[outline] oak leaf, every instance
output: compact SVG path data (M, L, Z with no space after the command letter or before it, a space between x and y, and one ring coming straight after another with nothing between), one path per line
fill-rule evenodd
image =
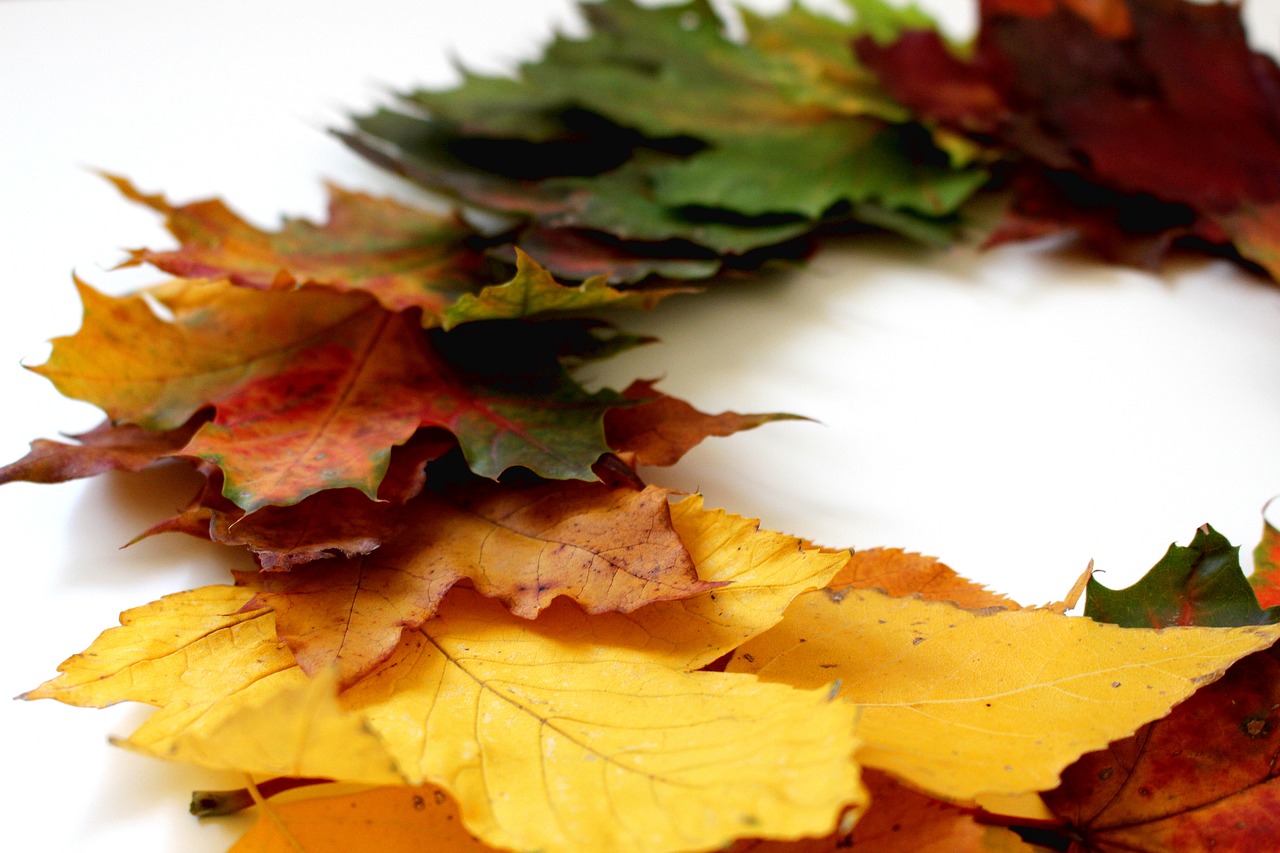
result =
M829 689L805 690L762 683L750 676L705 672L683 673L653 662L643 649L613 647L602 657L589 638L529 632L531 625L470 590L458 589L450 595L437 617L404 637L390 661L338 698L343 710L323 713L363 721L410 780L435 783L458 799L466 827L491 846L544 850L625 849L668 851L717 847L744 835L792 839L829 832L843 810L864 802L853 758L856 710L831 700ZM192 740L209 746L221 730L245 732L266 706L306 691L309 682L275 635L270 610L236 611L251 595L235 588L216 587L179 594L124 614L123 627L106 632L86 653L66 661L59 677L25 696L96 706L124 700L147 701L160 709L129 738L129 746L158 754L184 753ZM288 764L295 742L270 735L249 750L235 744L236 759L249 754ZM339 777L313 762L307 763L309 775ZM344 767L351 756L333 756Z
M851 589L840 592L823 591L799 596L778 626L740 647L726 671L758 673L765 678L806 688L839 679L843 698L862 707L859 731L864 743L858 757L865 765L889 771L919 789L945 799L969 801L984 793L1016 794L1053 788L1062 769L1080 756L1157 718L1244 655L1270 645L1280 634L1280 627L1127 629L1041 611L963 610L951 605Z
M479 481L437 493L428 491L404 506L386 544L369 555L350 560L334 559L299 572L261 576L240 575L241 581L260 589L253 603L275 610L279 634L310 674L336 666L345 685L360 679L392 653L405 629L413 629L434 616L447 590L465 578L483 595L500 598L514 614L531 620L558 596L570 597L589 613L631 611L655 601L685 598L720 586L701 579L671 523L666 490L651 486L641 491L590 483L556 482L516 487Z
M1262 608L1240 566L1239 549L1207 524L1198 529L1191 543L1186 548L1172 543L1163 558L1137 582L1122 590L1110 590L1093 578L1089 580L1084 615L1097 621L1129 627L1162 627L1180 625L1228 627L1280 623L1280 607Z
M1234 664L1220 680L1199 690L1163 718L1098 751L1084 756L1064 772L1061 786L1043 795L1051 810L1068 823L1064 835L1074 839L1072 850L1106 852L1167 850L1192 851L1269 849L1280 831L1280 784L1277 780L1276 756L1280 737L1280 662L1274 649L1252 655Z

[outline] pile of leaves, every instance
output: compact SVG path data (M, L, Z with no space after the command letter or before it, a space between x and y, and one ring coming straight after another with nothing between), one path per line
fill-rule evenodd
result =
M107 421L70 443L39 440L0 479L55 482L176 460L201 474L189 506L138 535L181 532L251 552L258 569L135 608L27 697L98 707L129 699L158 709L121 746L169 759L249 773L257 782L243 791L196 792L193 812L216 816L257 804L262 817L234 850L715 850L1063 850L1263 849L1280 829L1275 769L1280 703L1280 534L1268 526L1247 580L1234 547L1206 526L1130 590L1108 591L1087 576L1060 603L1028 609L961 577L936 560L895 549L818 548L649 481L700 442L792 415L704 413L640 378L624 389L587 390L578 368L645 342L602 316L693 291L686 282L805 255L821 237L876 228L935 245L966 238L966 204L977 192L1003 191L1007 208L989 243L1072 229L1109 254L1155 262L1175 243L1231 254L1275 274L1280 169L1280 70L1247 48L1235 9L1162 0L986 0L976 45L962 53L919 14L858 0L849 24L794 8L771 17L749 15L737 40L704 2L650 9L608 0L583 7L590 33L556 41L512 78L471 77L449 92L414 92L341 134L356 151L462 203L465 213L439 214L333 187L328 220L259 231L216 200L176 205L111 177L122 193L163 215L178 247L130 254L174 277L134 294L111 298L80 281L84 323L37 369L67 395L99 405ZM1086 619L1065 616L1087 585Z

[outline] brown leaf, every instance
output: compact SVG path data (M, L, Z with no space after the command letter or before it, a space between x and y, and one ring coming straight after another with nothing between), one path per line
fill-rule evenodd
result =
M184 425L170 430L154 431L130 424L113 424L108 420L86 433L70 436L80 444L74 445L42 439L32 441L30 452L20 460L0 468L0 484L17 481L53 483L94 476L112 470L139 471L164 458L178 454L208 417L198 413Z
M1280 733L1280 653L1269 649L1235 663L1221 679L1197 692L1161 720L1140 728L1134 735L1081 758L1063 773L1061 786L1043 796L1050 808L1070 825L1070 835L1078 839L1072 850L1112 853L1143 851L1271 850L1280 832L1280 785L1277 781Z
M689 450L709 436L726 436L776 420L805 419L799 416L781 413L743 415L733 412L710 415L699 411L686 402L656 390L652 380L636 380L622 393L628 400L642 401L638 405L617 407L609 410L604 416L606 439L616 451L635 453L635 465L672 466Z
M558 596L568 596L590 613L629 612L648 603L688 597L719 585L699 580L692 561L671 524L666 490L651 486L640 492L593 483L555 482L520 488L484 482L474 482L439 494L428 491L406 505L385 545L368 556L350 560L331 560L287 575L241 576L241 581L261 589L254 603L275 609L279 633L309 673L336 665L345 684L355 681L391 654L405 627L416 627L431 618L448 588L466 577L482 595L500 598L516 615L532 619Z
M180 532L231 546L248 547L264 571L286 570L322 558L365 555L381 545L396 523L400 505L417 495L425 484L425 466L457 446L455 441L443 429L422 429L409 442L393 449L387 474L379 485L377 501L353 489L327 489L290 506L266 506L248 514L222 495L222 475L215 469L191 504L177 515L150 528L139 539L162 532Z

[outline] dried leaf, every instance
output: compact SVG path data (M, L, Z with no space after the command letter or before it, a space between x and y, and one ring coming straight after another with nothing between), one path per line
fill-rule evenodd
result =
M224 494L248 513L265 505L288 505L324 489L353 488L373 498L388 465L391 448L408 440L420 426L442 426L455 434L473 471L492 478L517 465L553 479L594 479L590 466L606 451L601 417L620 398L608 391L589 394L571 379L557 360L567 326L475 324L425 337L408 315L384 312L364 296L317 291L257 292L218 282L179 281L151 294L173 313L172 322L154 315L144 296L106 297L82 285L85 321L77 335L56 340L50 361L36 369L67 395L99 404L116 421L132 422L154 430L172 429L209 404L217 411L181 452L217 464L225 473ZM502 353L520 352L520 361L494 359L494 346L500 342Z
M740 647L727 671L757 673L768 679L807 688L839 679L843 698L862 707L859 732L865 744L858 757L864 764L891 772L917 788L945 799L968 801L985 792L1014 794L1053 788L1062 769L1080 756L1162 715L1245 654L1269 646L1280 634L1280 627L1127 629L1041 611L965 611L951 605L851 589L839 594L811 593L799 597L778 626Z
M828 585L830 589L837 590L851 587L861 589L878 589L894 597L917 595L925 600L950 602L964 608L977 609L991 607L1018 609L1018 605L1007 598L960 576L947 566L935 558L896 549L874 548L852 552L847 562Z
M481 594L501 599L516 615L531 619L559 596L569 596L588 612L630 611L655 601L684 598L719 586L699 579L693 563L671 525L666 490L651 486L642 491L584 483L545 483L523 488L477 482L439 494L427 491L403 508L397 529L380 549L360 559L328 561L302 572L259 577L242 576L242 581L263 589L253 601L276 611L279 634L310 674L336 666L345 685L362 677L391 654L405 629L413 629L433 617L445 593L457 582L467 578Z
M445 792L434 786L382 787L366 791L335 793L322 788L316 795L284 802L263 803L257 822L236 843L229 853L348 853L352 850L375 849L382 853L420 853L427 838L433 853L486 853L494 849L477 840L463 828L457 805Z
M717 847L745 834L788 839L829 832L842 810L864 802L852 753L855 709L831 700L827 688L809 691L760 683L752 677L705 672L682 673L652 662L644 651L615 646L605 658L590 650L589 638L529 632L530 626L474 592L458 589L449 597L437 618L406 636L388 663L340 697L345 718L363 719L406 774L442 786L458 800L467 828L492 846L543 850L622 849L666 851ZM127 626L104 633L89 651L64 663L62 676L25 696L56 699L74 704L100 705L133 698L162 706L129 740L132 747L164 754L228 728L244 733L243 717L306 686L307 680L274 635L270 611L228 612L249 595L242 590L215 587L172 596L124 615ZM235 753L287 758L291 744L268 733L252 750L234 744ZM309 775L340 777L309 762ZM333 756L344 767L350 756Z
M803 419L798 416L781 413L741 415L731 411L711 416L697 410L684 401L655 390L653 381L636 380L622 394L627 400L637 401L638 405L613 408L606 412L604 420L606 436L610 446L617 451L635 454L636 465L672 466L688 451L709 436L726 436L776 420Z
M1280 786L1276 777L1277 730L1280 725L1280 662L1274 649L1249 656L1233 665L1221 679L1192 695L1167 717L1143 727L1132 736L1085 756L1064 772L1061 786L1043 796L1050 808L1069 824L1066 834L1077 840L1072 849L1102 853L1156 850L1199 851L1269 849L1280 830Z
M1164 0L1111 0L1101 3L1049 0L986 0L973 57L958 60L934 33L915 32L886 47L864 38L857 47L862 60L878 70L886 87L911 110L959 129L992 136L1032 163L1034 194L1019 202L1018 217L1003 236L1026 236L1080 224L1087 238L1112 256L1121 254L1129 232L1136 232L1141 253L1156 262L1175 238L1190 236L1220 244L1234 239L1239 252L1267 266L1276 253L1274 233L1266 234L1256 214L1280 201L1280 122L1280 70L1272 59L1249 48L1237 6ZM1046 184L1061 192L1067 204L1047 200Z
M425 317L436 317L460 296L477 291L484 256L465 243L475 232L459 218L420 211L386 198L378 198L329 186L328 222L321 226L301 219L286 220L279 233L262 232L215 199L174 206L158 195L144 195L123 177L106 176L126 197L164 214L168 228L180 244L177 251L134 250L126 265L149 263L173 275L189 278L227 278L237 284L260 289L291 289L303 285L317 285L341 291L362 291L373 295L389 311L422 308Z
M1191 625L1225 627L1280 623L1280 606L1263 611L1240 566L1239 549L1207 524L1198 529L1190 545L1185 548L1172 543L1165 556L1138 582L1122 590L1110 590L1091 577L1089 582L1084 615L1097 621L1129 627L1157 628L1175 625Z
M871 850L877 853L1031 853L1038 849L1024 842L1012 830L978 823L971 811L927 797L897 782L885 773L866 769L862 777L870 795L871 804L851 828L826 837L787 842L753 840L735 844L725 853L837 853L841 850Z
M153 431L132 425L113 425L108 420L88 432L70 437L80 443L73 445L42 439L32 441L30 452L20 460L0 468L0 484L17 481L53 483L95 476L112 470L139 471L180 452L203 422L204 417L196 416L186 424L172 430Z
M1280 534L1266 516L1266 508L1264 506L1262 538L1253 553L1254 570L1248 579L1261 607L1271 608L1280 605Z

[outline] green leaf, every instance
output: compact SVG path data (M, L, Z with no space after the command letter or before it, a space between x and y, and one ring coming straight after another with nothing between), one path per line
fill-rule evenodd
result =
M1190 545L1185 548L1172 543L1164 557L1138 583L1121 590L1110 590L1092 578L1088 582L1085 616L1098 621L1129 627L1203 626L1219 628L1280 623L1280 606L1262 610L1240 566L1238 548L1206 524L1198 529Z

